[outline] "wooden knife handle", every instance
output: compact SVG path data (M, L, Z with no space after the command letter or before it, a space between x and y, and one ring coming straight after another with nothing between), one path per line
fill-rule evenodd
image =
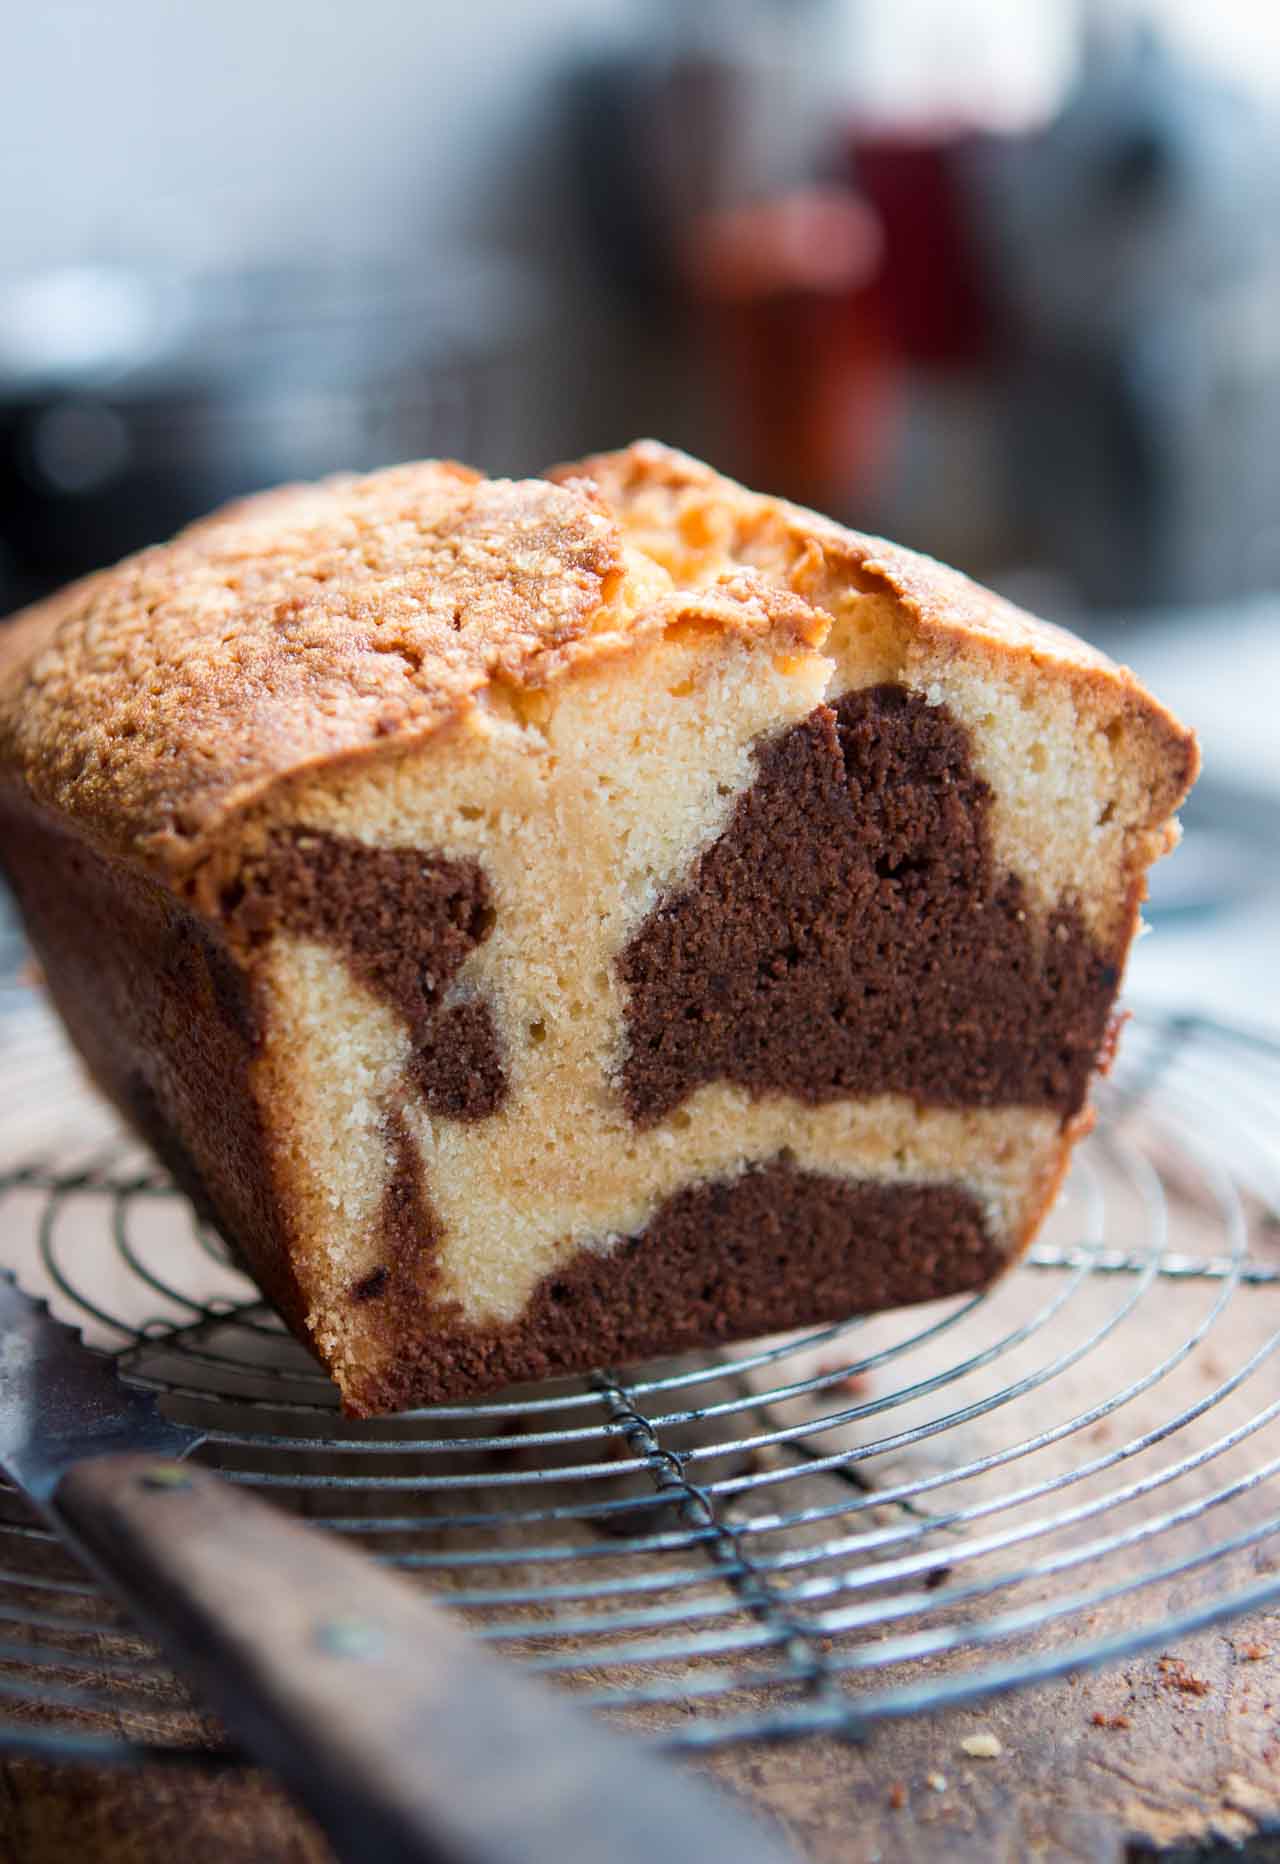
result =
M272 1768L322 1825L340 1858L367 1864L734 1864L782 1864L788 1854L729 1802L495 1657L423 1594L358 1552L195 1466L141 1455L114 1455L78 1464L62 1479L52 1506L90 1562L201 1690L248 1750Z

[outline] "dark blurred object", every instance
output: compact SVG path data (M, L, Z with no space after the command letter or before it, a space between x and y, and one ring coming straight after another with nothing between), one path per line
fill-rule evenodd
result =
M647 306L669 300L678 283L679 244L690 203L717 197L722 150L741 103L738 75L710 58L690 58L677 64L657 66L631 58L599 61L576 75L571 105L576 193L591 255L609 284L634 303Z
M732 431L726 437L735 468L745 479L822 508L837 507L878 474L893 418L895 371L879 284L883 249L880 222L864 201L844 191L812 189L704 218L690 229L684 275L700 309L706 366L719 382Z
M688 228L705 215L726 212L809 179L827 124L819 99L826 76L822 69L823 21L831 0L663 0L646 18L644 33L622 54L596 60L577 74L571 112L576 187L592 252L609 281L635 301L672 308L682 297Z
M526 275L504 263L472 256L418 274L388 267L286 269L185 277L88 267L0 280L0 612L143 544L157 540L229 497L286 480L370 467L431 452L497 463L510 449L511 412L521 392L520 360L534 320L536 295Z
M1091 606L1136 608L1219 599L1277 582L1280 573L1280 243L1280 147L1261 102L1219 84L1172 53L1151 30L1096 25L1088 36L1079 81L1056 121L1037 137L992 146L979 173L1012 332L1009 478L1015 518L1033 550L1063 570Z

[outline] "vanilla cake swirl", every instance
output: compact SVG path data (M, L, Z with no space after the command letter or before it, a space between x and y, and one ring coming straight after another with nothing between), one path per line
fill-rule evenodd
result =
M93 1076L205 1209L359 1415L981 1288L1027 1246L1082 1132L1150 862L1167 849L1197 762L1193 739L1123 668L930 561L742 488L662 445L643 443L530 481L490 480L454 464L425 463L253 497L23 613L0 640L0 848L51 993Z

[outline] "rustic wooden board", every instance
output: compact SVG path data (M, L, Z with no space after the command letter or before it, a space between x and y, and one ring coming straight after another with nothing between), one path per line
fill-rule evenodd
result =
M1232 1856L1270 1856L1259 1835L1280 1822L1280 1617L1279 1613L1180 1646L1186 1676L1208 1685L1203 1695L1185 1695L1155 1657L988 1705L885 1727L862 1745L818 1741L729 1751L704 1764L708 1772L778 1823L800 1855L821 1864L909 1864L1087 1860L1089 1864L1123 1864L1143 1851L1230 1844ZM238 1768L214 1775L170 1767L120 1773L11 1758L0 1767L0 1857L8 1864L174 1864L323 1864L331 1854L312 1825L263 1775ZM995 1733L1004 1750L997 1760L970 1759L960 1743L976 1731ZM1097 1726L1097 1717L1125 1719L1127 1727Z

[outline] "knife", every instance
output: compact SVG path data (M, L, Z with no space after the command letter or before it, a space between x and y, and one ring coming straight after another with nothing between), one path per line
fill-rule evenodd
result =
M339 1858L362 1864L581 1864L785 1864L790 1854L731 1802L497 1659L421 1593L329 1534L295 1519L185 1460L202 1435L163 1416L153 1394L125 1385L112 1363L0 1272L0 1465L215 1708L249 1753L272 1769L321 1824Z

